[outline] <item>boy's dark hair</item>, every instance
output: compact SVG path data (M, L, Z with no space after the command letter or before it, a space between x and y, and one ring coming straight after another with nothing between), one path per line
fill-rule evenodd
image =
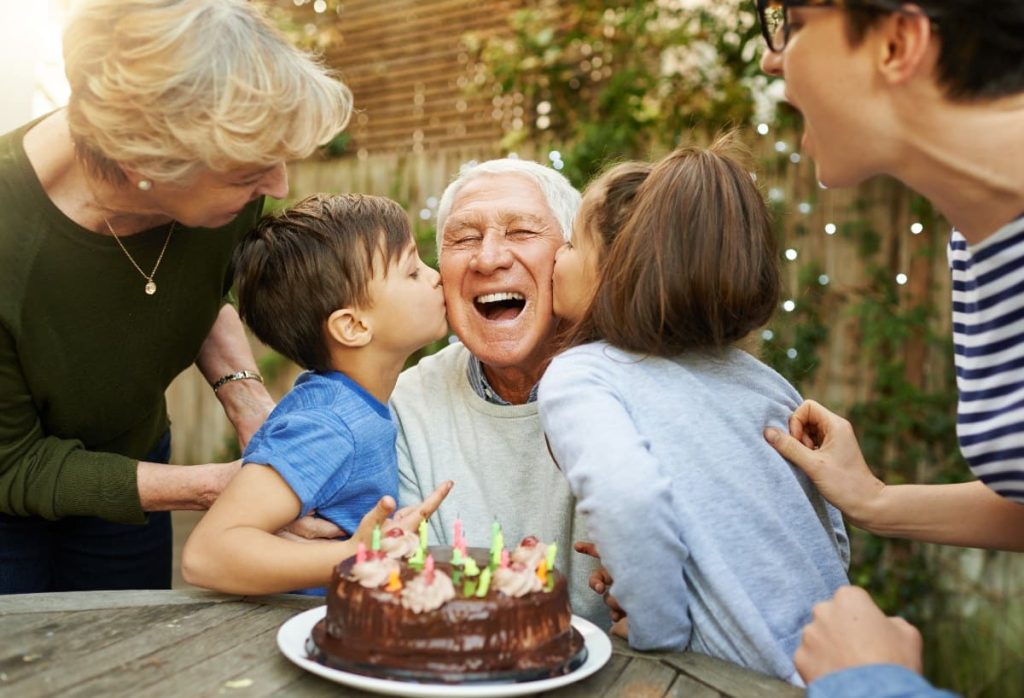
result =
M395 201L382 197L352 194L342 195L316 194L281 212L264 217L241 242L235 252L233 261L240 316L261 341L303 368L324 371L331 369L327 344L324 337L325 322L336 309L347 307L370 307L369 284L374 275L375 265L385 273L391 262L399 258L412 240L407 214Z
M846 7L850 39L854 46L860 43L869 28L885 16L904 5L916 5L932 20L940 42L940 53L937 69L939 83L950 99L967 101L1003 97L1024 92L1024 3L1020 0L916 0L906 3L895 0L847 0Z
M629 216L601 259L598 284L589 309L570 334L570 344L602 339L619 348L645 354L670 357L689 350L716 350L726 347L768 321L777 306L781 283L778 268L777 245L766 206L747 168L728 153L737 149L733 137L727 134L707 148L681 147L655 165L636 193Z

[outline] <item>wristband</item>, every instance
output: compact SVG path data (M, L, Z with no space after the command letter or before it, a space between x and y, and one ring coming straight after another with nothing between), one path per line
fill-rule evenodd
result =
M224 385L230 382L249 379L256 380L262 384L264 381L263 377L257 372L252 370L242 370L223 376L212 384L213 391L216 392Z

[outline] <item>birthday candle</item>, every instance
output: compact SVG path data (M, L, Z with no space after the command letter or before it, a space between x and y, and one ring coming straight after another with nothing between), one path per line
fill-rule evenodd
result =
M456 518L454 522L454 535L453 546L459 546L462 539L462 523L460 519Z
M542 560L538 566L536 572L537 576L542 584L546 584L548 575L547 565L546 560Z
M427 525L426 520L422 520L419 526L420 547L425 550L428 546L427 531Z
M390 574L386 590L392 592L400 590L402 588L402 584L399 578L399 573L397 569L393 569Z
M474 559L470 556L466 556L464 560L463 567L464 571L467 576L474 576L479 575L480 571Z
M502 549L501 553L501 557L500 568L509 568L509 551L506 549Z
M371 550L376 551L380 551L381 539L381 530L379 525L374 528L372 535L371 544Z
M434 560L432 554L428 554L426 560L424 567L424 574L427 574L426 580L428 584L432 584L434 580L434 573L435 565Z
M360 541L357 545L356 563L359 564L365 562L367 557L365 544Z
M485 567L481 573L478 584L476 595L479 599L485 597L487 593L491 579L491 571L490 567Z
M459 566L463 564L463 557L461 551L459 547L454 547L452 551L452 555L451 560L453 566Z
M546 561L548 570L553 570L555 565L555 559L557 548L556 544L553 543L548 546L545 559Z

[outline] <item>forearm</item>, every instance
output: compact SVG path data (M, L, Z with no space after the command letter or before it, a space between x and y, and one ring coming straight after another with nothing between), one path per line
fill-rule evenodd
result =
M907 538L931 543L1015 551L1024 551L1024 507L996 494L980 481L967 483L940 485L887 485L857 519L860 526L880 536Z
M283 538L255 527L239 526L205 536L190 538L182 557L182 570L185 580L192 584L226 593L250 595L281 593L303 588L323 586L329 582L333 567L342 560L355 554L355 544L349 541L321 541L299 542Z
M201 373L211 385L224 376L245 370L256 372L256 362L245 334L242 323L234 307L225 303L202 346L195 362ZM263 384L259 380L246 379L231 381L222 385L216 393L229 419L235 427L242 442L246 443L274 407L274 402Z
M144 511L205 510L210 507L238 471L240 461L189 466L173 465L140 461L137 468L137 484L140 503Z

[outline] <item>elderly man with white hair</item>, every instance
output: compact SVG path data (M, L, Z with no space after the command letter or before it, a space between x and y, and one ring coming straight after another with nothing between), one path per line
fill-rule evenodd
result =
M441 275L450 326L460 340L401 374L391 402L398 429L401 501L419 501L439 483L451 478L457 484L431 520L432 539L450 544L457 519L470 545L489 547L493 521L498 521L510 546L529 534L557 545L556 565L569 577L571 602L575 613L607 627L609 617L601 598L588 589L588 578L596 568L595 560L572 551L572 542L587 538L567 483L548 451L538 416L535 388L555 349L557 323L552 310L552 271L556 252L568 239L581 196L561 174L534 162L500 158L467 168L444 192L438 210L438 247Z

